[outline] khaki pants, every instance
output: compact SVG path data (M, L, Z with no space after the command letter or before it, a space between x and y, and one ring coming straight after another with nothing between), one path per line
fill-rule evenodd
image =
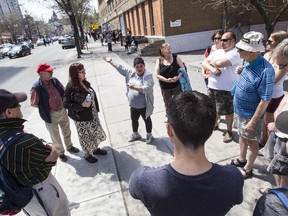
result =
M60 135L59 127L60 125L62 133L64 140L64 142L66 146L66 149L70 149L73 145L71 141L71 133L69 119L66 109L62 108L61 110L53 112L50 112L51 119L52 123L49 123L45 122L45 124L50 135L52 142L55 146L59 154L64 154L65 151L62 142Z
M44 205L45 208L49 215L50 216L70 216L69 202L65 193L60 185L53 175L50 173L46 180L33 186L33 187L37 192ZM37 198L34 194L31 200L24 208L24 209L29 215L34 216L46 216L45 210L43 208L40 204Z

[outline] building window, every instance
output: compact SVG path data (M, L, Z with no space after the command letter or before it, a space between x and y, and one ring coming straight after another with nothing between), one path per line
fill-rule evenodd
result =
M142 17L143 21L144 33L146 35L148 35L147 28L146 14L145 9L145 4L143 3L141 4L142 10Z
M148 0L149 8L150 16L150 20L151 24L150 22L151 26L151 35L155 35L155 31L154 20L153 11L152 0Z

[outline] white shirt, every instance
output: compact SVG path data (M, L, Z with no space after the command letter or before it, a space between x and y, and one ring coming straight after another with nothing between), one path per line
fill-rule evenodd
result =
M272 98L278 98L282 96L284 94L283 85L284 82L287 77L287 72L286 75L285 75L275 84L274 85L273 89ZM276 73L277 68L278 70L278 65L275 63L273 64L272 65ZM268 62L269 60L269 53L266 53L264 56L264 57Z
M243 61L240 57L239 53L238 53L236 48L233 48L233 49L226 51L222 49L217 50L212 53L206 59L212 63L217 60L226 58L232 65L233 66L223 67L218 69L222 71L220 76L217 76L214 74L212 72L208 78L208 87L212 89L220 90L231 91L232 88L234 83L238 77L239 76L236 72L236 67L238 66L242 66L243 62Z

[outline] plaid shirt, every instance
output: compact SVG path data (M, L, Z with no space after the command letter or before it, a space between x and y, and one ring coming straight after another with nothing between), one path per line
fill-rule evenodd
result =
M235 89L233 105L234 103L234 112L239 116L247 118L252 118L255 112L257 107L261 100L266 101L270 101L272 96L273 89L275 77L275 73L273 68L271 64L260 55L257 59L250 64L246 64L243 68L242 72L239 77L235 84Z

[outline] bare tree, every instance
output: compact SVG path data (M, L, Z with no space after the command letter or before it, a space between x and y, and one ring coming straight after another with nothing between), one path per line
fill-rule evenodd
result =
M241 8L241 13L251 10L257 10L262 17L264 22L267 35L268 38L274 30L275 26L282 16L288 9L288 0L281 0L283 1L277 0L204 0L191 0L192 3L199 3L201 2L206 3L206 7L211 7L209 8L220 10L222 7L223 11L223 20L222 25L223 29L227 29L229 26L229 19L228 12L239 11L239 8Z
M63 10L65 13L69 18L74 31L75 45L76 45L77 53L77 58L81 58L81 54L82 54L81 50L79 32L77 23L76 18L77 9L74 6L72 2L72 0L54 0L61 10Z
M275 1L272 0L268 1L253 0L249 0L251 4L255 7L262 17L264 21L267 34L267 39L274 30L275 26L281 17L288 8L288 2L287 0L283 0L283 2L280 6L275 6ZM279 0L277 1L280 2Z
M6 16L3 22L4 29L8 31L12 36L13 42L18 43L17 39L17 35L21 35L22 33L22 20L19 20L19 16L18 18L15 14L11 14L7 16Z
M76 19L78 23L78 25L81 35L81 40L84 41L84 25L85 21L87 18L88 14L92 12L90 8L92 7L89 5L90 1L88 0L76 0L72 3L74 3L75 8L77 8L76 15ZM83 43L81 43L81 46L83 46Z

